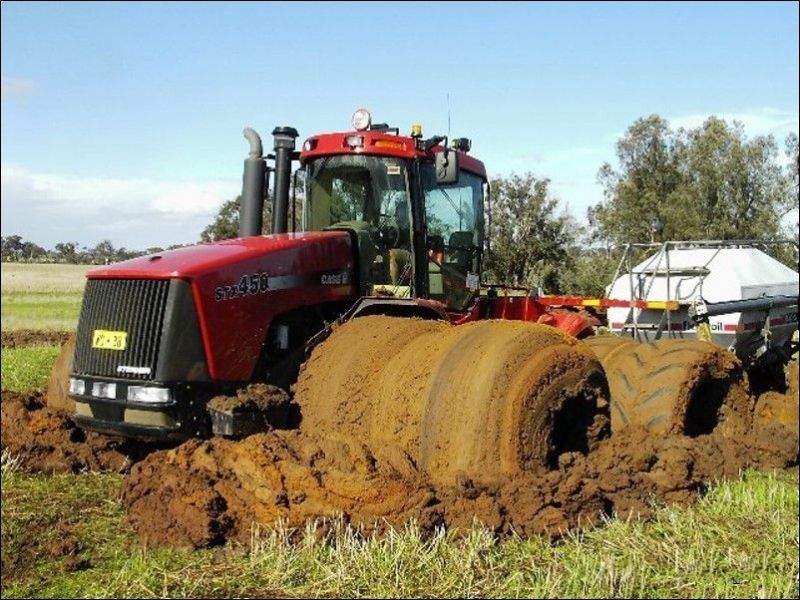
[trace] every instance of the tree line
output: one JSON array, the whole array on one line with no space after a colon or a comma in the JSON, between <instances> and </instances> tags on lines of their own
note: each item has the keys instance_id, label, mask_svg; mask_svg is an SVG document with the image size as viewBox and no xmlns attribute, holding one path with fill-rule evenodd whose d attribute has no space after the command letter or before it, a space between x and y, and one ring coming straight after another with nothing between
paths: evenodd
<instances>
[{"instance_id":1,"label":"tree line","mask_svg":"<svg viewBox=\"0 0 800 600\"><path fill-rule=\"evenodd\" d=\"M62 242L55 244L52 249L47 249L33 242L25 240L19 235L2 236L2 244L1 253L3 262L24 262L99 265L112 263L183 246L179 244L166 248L156 247L151 247L144 250L130 250L123 247L116 248L109 239L103 240L93 247L80 246L78 242Z\"/></svg>"},{"instance_id":2,"label":"tree line","mask_svg":"<svg viewBox=\"0 0 800 600\"><path fill-rule=\"evenodd\" d=\"M485 281L528 287L550 293L602 294L614 271L624 243L658 242L669 240L790 239L798 242L798 223L784 225L785 217L798 207L798 137L791 133L780 147L772 134L748 139L741 124L711 117L698 127L673 129L663 117L653 115L636 120L616 143L616 164L602 164L596 177L603 188L604 199L588 209L588 225L581 225L569 214L560 199L553 195L550 179L529 173L496 177L491 180L491 201L486 206L485 222L489 224L484 255ZM3 239L2 259L100 264L164 250L156 247L137 252L115 247L107 239L93 248L78 248L77 242L59 243L51 251L13 235ZM200 241L208 242L237 236L239 197L225 202L212 222L201 232ZM778 249L777 257L796 269L798 256L791 248ZM270 202L264 204L264 228L270 226Z\"/></svg>"}]
</instances>

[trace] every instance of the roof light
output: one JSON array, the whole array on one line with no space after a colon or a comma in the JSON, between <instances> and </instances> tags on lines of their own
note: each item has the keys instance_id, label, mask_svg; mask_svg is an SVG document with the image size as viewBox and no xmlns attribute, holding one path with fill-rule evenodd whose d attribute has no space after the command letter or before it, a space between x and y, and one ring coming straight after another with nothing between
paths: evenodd
<instances>
[{"instance_id":1,"label":"roof light","mask_svg":"<svg viewBox=\"0 0 800 600\"><path fill-rule=\"evenodd\" d=\"M364 141L363 136L359 135L349 135L351 136L346 136L344 141L346 145L352 148L356 148L363 147Z\"/></svg>"},{"instance_id":2,"label":"roof light","mask_svg":"<svg viewBox=\"0 0 800 600\"><path fill-rule=\"evenodd\" d=\"M416 138L422 137L423 131L422 125L420 124L412 124L411 131L411 137Z\"/></svg>"},{"instance_id":3,"label":"roof light","mask_svg":"<svg viewBox=\"0 0 800 600\"><path fill-rule=\"evenodd\" d=\"M370 127L371 123L371 116L368 110L364 108L360 108L354 112L352 119L352 125L356 131L362 131L366 130Z\"/></svg>"}]
</instances>

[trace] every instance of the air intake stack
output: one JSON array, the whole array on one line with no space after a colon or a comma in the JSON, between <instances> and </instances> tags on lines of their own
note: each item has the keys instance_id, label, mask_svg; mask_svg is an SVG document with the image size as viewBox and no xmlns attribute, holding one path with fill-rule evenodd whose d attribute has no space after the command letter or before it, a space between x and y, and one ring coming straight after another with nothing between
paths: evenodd
<instances>
[{"instance_id":1,"label":"air intake stack","mask_svg":"<svg viewBox=\"0 0 800 600\"><path fill-rule=\"evenodd\" d=\"M272 233L284 233L288 231L287 219L288 215L289 193L291 170L291 165L295 148L295 140L299 135L295 127L275 127L272 133L274 139L275 161L275 172L274 195L272 211Z\"/></svg>"},{"instance_id":2,"label":"air intake stack","mask_svg":"<svg viewBox=\"0 0 800 600\"><path fill-rule=\"evenodd\" d=\"M243 182L240 206L240 218L238 236L243 237L261 235L263 226L263 206L266 188L266 163L264 159L261 139L257 132L250 128L245 128L243 133L250 145L249 157L244 160Z\"/></svg>"}]
</instances>

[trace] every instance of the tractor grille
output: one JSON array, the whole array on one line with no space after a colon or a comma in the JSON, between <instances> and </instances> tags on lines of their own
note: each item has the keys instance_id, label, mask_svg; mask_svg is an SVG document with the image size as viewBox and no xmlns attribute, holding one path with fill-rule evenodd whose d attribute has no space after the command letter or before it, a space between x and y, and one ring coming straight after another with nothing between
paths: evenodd
<instances>
[{"instance_id":1,"label":"tractor grille","mask_svg":"<svg viewBox=\"0 0 800 600\"><path fill-rule=\"evenodd\" d=\"M170 280L106 279L87 280L77 332L76 349L72 371L79 374L138 379L154 379L162 328ZM92 347L94 330L122 331L127 333L125 350L100 349Z\"/></svg>"}]
</instances>

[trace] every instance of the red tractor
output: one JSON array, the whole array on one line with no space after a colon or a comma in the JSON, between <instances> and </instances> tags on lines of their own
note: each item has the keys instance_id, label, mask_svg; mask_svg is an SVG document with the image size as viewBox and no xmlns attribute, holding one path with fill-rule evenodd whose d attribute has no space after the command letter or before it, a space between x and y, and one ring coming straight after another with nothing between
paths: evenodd
<instances>
[{"instance_id":1,"label":"red tractor","mask_svg":"<svg viewBox=\"0 0 800 600\"><path fill-rule=\"evenodd\" d=\"M311 136L295 151L296 129L281 126L273 131L275 154L264 158L260 137L250 128L244 131L251 153L245 161L238 238L168 251L93 270L89 273L78 326L68 388L78 424L84 428L148 439L182 438L208 435L213 427L207 404L211 397L257 381L289 390L308 351L338 321L375 314L448 320L455 324L490 318L547 322L577 336L591 327L591 321L573 312L551 313L533 296L498 294L495 288L481 285L481 271L485 235L484 210L489 190L484 164L469 154L469 139L425 138L417 125L409 137L384 124L373 124L366 109L355 112L352 131ZM305 181L301 218L293 213L289 232L292 162L298 161ZM262 211L270 174L274 172L271 234L262 234Z\"/></svg>"}]
</instances>

